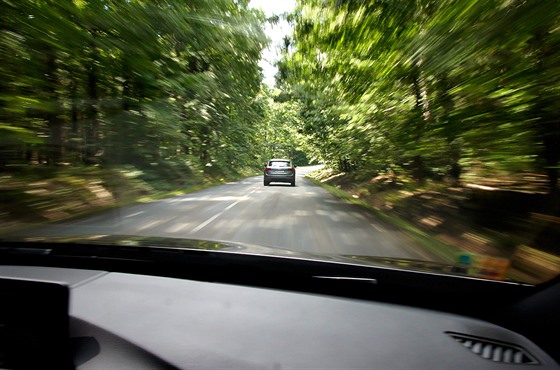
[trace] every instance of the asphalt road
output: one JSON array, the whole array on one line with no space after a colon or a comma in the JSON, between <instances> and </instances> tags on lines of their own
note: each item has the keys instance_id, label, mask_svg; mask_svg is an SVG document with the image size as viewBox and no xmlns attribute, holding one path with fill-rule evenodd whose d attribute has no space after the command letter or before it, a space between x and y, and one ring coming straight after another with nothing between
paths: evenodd
<instances>
[{"instance_id":1,"label":"asphalt road","mask_svg":"<svg viewBox=\"0 0 560 370\"><path fill-rule=\"evenodd\" d=\"M287 184L274 184L264 187L262 176L253 177L181 196L105 211L91 216L55 224L33 231L33 235L70 235L93 234L110 235L115 234L200 239L246 243L310 253L364 255L419 259L426 260L430 258L412 245L408 239L399 232L381 224L369 211L334 197L325 190L302 176L318 167L299 167L297 171L296 187L292 187Z\"/></svg>"}]
</instances>

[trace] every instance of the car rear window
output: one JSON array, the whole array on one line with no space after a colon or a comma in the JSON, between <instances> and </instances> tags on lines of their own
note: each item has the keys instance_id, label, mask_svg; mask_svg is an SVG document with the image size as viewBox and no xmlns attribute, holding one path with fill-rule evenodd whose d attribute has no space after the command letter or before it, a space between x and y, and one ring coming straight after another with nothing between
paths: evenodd
<instances>
[{"instance_id":1,"label":"car rear window","mask_svg":"<svg viewBox=\"0 0 560 370\"><path fill-rule=\"evenodd\" d=\"M274 167L290 167L290 162L284 161L270 161L269 164L269 166Z\"/></svg>"}]
</instances>

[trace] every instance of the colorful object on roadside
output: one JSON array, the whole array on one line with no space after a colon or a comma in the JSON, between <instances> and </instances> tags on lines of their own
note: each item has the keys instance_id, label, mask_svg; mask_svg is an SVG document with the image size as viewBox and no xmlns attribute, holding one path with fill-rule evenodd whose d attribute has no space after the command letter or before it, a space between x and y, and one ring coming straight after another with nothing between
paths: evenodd
<instances>
[{"instance_id":1,"label":"colorful object on roadside","mask_svg":"<svg viewBox=\"0 0 560 370\"><path fill-rule=\"evenodd\" d=\"M467 274L468 276L499 280L506 280L506 275L510 265L509 259L466 252L461 252L458 256L457 265L459 272Z\"/></svg>"}]
</instances>

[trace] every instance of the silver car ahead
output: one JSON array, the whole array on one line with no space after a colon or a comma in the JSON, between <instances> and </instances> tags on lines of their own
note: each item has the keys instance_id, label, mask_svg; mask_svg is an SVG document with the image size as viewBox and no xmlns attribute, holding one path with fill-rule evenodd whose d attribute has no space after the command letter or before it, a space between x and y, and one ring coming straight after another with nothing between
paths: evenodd
<instances>
[{"instance_id":1,"label":"silver car ahead","mask_svg":"<svg viewBox=\"0 0 560 370\"><path fill-rule=\"evenodd\" d=\"M291 186L295 186L295 178L296 172L295 167L290 160L286 159L271 159L267 164L264 169L264 186L268 186L272 182L286 182L291 184Z\"/></svg>"}]
</instances>

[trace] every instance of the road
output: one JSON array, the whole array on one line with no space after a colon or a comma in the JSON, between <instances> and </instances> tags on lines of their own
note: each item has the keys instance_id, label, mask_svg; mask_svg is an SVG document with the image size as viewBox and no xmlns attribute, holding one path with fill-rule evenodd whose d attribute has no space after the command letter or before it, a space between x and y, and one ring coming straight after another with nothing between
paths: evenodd
<instances>
[{"instance_id":1,"label":"road","mask_svg":"<svg viewBox=\"0 0 560 370\"><path fill-rule=\"evenodd\" d=\"M55 224L33 231L35 235L45 235L113 234L186 238L247 243L311 253L382 256L399 258L430 259L425 254L413 247L403 235L381 223L367 210L334 197L323 188L302 177L318 167L300 167L297 172L296 187L292 187L287 184L273 184L265 187L261 176L244 179L184 195L146 203L133 205L102 212L94 215Z\"/></svg>"}]
</instances>

